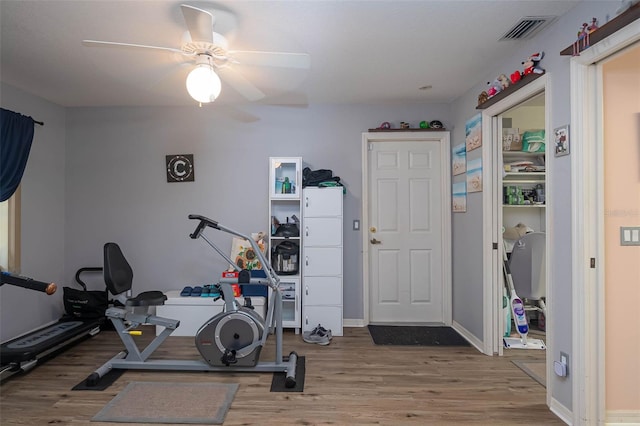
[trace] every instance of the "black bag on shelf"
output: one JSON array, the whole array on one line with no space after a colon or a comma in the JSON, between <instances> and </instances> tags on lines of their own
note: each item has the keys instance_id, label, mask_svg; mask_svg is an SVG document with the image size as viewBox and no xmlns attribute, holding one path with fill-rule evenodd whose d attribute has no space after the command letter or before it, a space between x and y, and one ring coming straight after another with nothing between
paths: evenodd
<instances>
[{"instance_id":1,"label":"black bag on shelf","mask_svg":"<svg viewBox=\"0 0 640 426\"><path fill-rule=\"evenodd\" d=\"M339 182L341 177L333 176L332 170L326 169L320 169L312 171L309 167L303 168L303 187L310 186L318 186L321 182L332 181Z\"/></svg>"},{"instance_id":2,"label":"black bag on shelf","mask_svg":"<svg viewBox=\"0 0 640 426\"><path fill-rule=\"evenodd\" d=\"M299 237L299 229L297 223L283 223L278 226L274 235L274 236L279 237Z\"/></svg>"}]
</instances>

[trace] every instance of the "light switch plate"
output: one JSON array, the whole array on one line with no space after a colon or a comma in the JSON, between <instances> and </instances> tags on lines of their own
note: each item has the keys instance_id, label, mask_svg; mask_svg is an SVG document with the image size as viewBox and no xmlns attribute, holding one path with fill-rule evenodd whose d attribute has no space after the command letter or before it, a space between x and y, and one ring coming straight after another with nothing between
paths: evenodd
<instances>
[{"instance_id":1,"label":"light switch plate","mask_svg":"<svg viewBox=\"0 0 640 426\"><path fill-rule=\"evenodd\" d=\"M640 226L636 227L620 227L620 244L623 246L640 246Z\"/></svg>"}]
</instances>

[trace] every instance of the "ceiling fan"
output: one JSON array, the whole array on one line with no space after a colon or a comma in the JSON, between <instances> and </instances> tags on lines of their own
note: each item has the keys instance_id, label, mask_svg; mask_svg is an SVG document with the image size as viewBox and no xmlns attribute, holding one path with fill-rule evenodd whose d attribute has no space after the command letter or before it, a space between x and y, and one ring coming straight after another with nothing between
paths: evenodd
<instances>
[{"instance_id":1,"label":"ceiling fan","mask_svg":"<svg viewBox=\"0 0 640 426\"><path fill-rule=\"evenodd\" d=\"M242 51L230 50L226 38L213 30L215 19L212 13L182 3L181 8L191 40L185 43L179 48L154 46L128 43L93 40L83 40L83 44L87 46L116 46L146 49L153 49L177 53L193 60L195 67L188 75L186 83L189 95L201 104L215 101L221 91L221 79L249 101L258 101L266 96L262 91L235 69L233 65L243 65L302 69L307 69L311 66L309 54L299 53L256 51Z\"/></svg>"}]
</instances>

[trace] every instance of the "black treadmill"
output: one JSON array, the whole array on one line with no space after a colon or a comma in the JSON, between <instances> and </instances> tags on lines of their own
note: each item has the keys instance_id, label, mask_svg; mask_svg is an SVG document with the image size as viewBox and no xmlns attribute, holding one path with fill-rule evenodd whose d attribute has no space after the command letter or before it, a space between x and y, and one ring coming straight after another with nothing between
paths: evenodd
<instances>
[{"instance_id":1,"label":"black treadmill","mask_svg":"<svg viewBox=\"0 0 640 426\"><path fill-rule=\"evenodd\" d=\"M0 382L18 373L29 371L37 365L54 356L78 341L98 334L105 320L105 316L83 319L65 316L57 322L6 342L0 346ZM58 287L53 283L46 283L34 280L30 278L14 275L3 271L0 275L0 285L9 284L33 290L45 292L50 295L54 293ZM85 285L79 279L79 274L84 270L95 270L99 268L85 268L78 271L75 278L86 289Z\"/></svg>"}]
</instances>

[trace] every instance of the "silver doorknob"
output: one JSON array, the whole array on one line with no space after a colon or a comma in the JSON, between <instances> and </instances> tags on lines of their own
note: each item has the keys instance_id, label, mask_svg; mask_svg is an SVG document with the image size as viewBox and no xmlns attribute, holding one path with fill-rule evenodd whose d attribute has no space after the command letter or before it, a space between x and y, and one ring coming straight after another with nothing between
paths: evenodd
<instances>
[{"instance_id":1,"label":"silver doorknob","mask_svg":"<svg viewBox=\"0 0 640 426\"><path fill-rule=\"evenodd\" d=\"M383 242L381 241L380 241L374 238L373 238L370 240L371 244L380 244Z\"/></svg>"}]
</instances>

